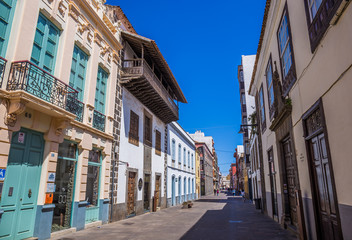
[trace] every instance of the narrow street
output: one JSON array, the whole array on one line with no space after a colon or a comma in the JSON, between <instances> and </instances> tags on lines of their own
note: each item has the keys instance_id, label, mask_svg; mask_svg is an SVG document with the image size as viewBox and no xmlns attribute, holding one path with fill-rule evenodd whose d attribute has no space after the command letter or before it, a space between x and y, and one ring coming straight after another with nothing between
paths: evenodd
<instances>
[{"instance_id":1,"label":"narrow street","mask_svg":"<svg viewBox=\"0 0 352 240\"><path fill-rule=\"evenodd\" d=\"M60 239L64 240L77 239L110 239L194 239L258 239L262 240L285 239L297 239L287 231L281 228L279 224L275 222L269 217L262 214L251 204L247 202L243 203L241 197L236 197L228 196L221 192L218 196L211 196L205 197L195 202L192 208L188 209L181 209L181 206L172 207L153 213L149 213L113 223L97 227L93 227L79 232L58 236L52 239Z\"/></svg>"}]
</instances>

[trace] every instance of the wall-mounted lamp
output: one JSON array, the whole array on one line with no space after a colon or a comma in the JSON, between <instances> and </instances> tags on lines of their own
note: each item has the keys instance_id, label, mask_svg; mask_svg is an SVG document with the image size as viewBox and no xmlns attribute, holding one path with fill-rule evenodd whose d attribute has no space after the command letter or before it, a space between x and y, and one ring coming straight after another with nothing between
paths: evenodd
<instances>
[{"instance_id":1,"label":"wall-mounted lamp","mask_svg":"<svg viewBox=\"0 0 352 240\"><path fill-rule=\"evenodd\" d=\"M247 125L248 124L242 124L244 125L240 125L240 131L237 133L242 134L244 134L246 129L249 127L255 127L259 125L255 124L251 124Z\"/></svg>"}]
</instances>

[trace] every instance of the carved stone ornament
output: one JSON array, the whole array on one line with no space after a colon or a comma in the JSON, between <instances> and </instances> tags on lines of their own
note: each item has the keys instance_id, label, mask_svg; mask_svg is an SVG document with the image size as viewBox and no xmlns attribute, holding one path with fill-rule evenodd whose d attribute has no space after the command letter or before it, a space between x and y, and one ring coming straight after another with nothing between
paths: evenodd
<instances>
[{"instance_id":1,"label":"carved stone ornament","mask_svg":"<svg viewBox=\"0 0 352 240\"><path fill-rule=\"evenodd\" d=\"M95 31L94 36L94 42L96 42L101 48L102 46L103 38L102 37L97 31Z\"/></svg>"},{"instance_id":2,"label":"carved stone ornament","mask_svg":"<svg viewBox=\"0 0 352 240\"><path fill-rule=\"evenodd\" d=\"M105 56L105 54L109 51L109 47L107 46L103 46L105 47L102 47L100 52L101 56Z\"/></svg>"},{"instance_id":3,"label":"carved stone ornament","mask_svg":"<svg viewBox=\"0 0 352 240\"><path fill-rule=\"evenodd\" d=\"M5 124L11 127L14 127L17 121L17 116L23 112L24 112L26 102L19 100L6 100L5 102L7 110L7 113L5 114L5 118L4 120Z\"/></svg>"},{"instance_id":4,"label":"carved stone ornament","mask_svg":"<svg viewBox=\"0 0 352 240\"><path fill-rule=\"evenodd\" d=\"M79 23L79 25L78 30L81 35L88 29L88 23L84 22L85 23Z\"/></svg>"},{"instance_id":5,"label":"carved stone ornament","mask_svg":"<svg viewBox=\"0 0 352 240\"><path fill-rule=\"evenodd\" d=\"M92 43L93 39L93 35L91 31L88 31L87 35L87 39L90 45Z\"/></svg>"},{"instance_id":6,"label":"carved stone ornament","mask_svg":"<svg viewBox=\"0 0 352 240\"><path fill-rule=\"evenodd\" d=\"M54 125L55 129L55 135L58 136L62 135L63 131L66 129L69 124L69 120L65 119L55 119Z\"/></svg>"},{"instance_id":7,"label":"carved stone ornament","mask_svg":"<svg viewBox=\"0 0 352 240\"><path fill-rule=\"evenodd\" d=\"M119 56L117 52L115 51L113 51L112 57L113 55L113 60L117 65L119 62Z\"/></svg>"},{"instance_id":8,"label":"carved stone ornament","mask_svg":"<svg viewBox=\"0 0 352 240\"><path fill-rule=\"evenodd\" d=\"M78 8L73 2L74 1L70 1L69 6L69 14L74 20L78 22L78 19L80 15L80 12Z\"/></svg>"},{"instance_id":9,"label":"carved stone ornament","mask_svg":"<svg viewBox=\"0 0 352 240\"><path fill-rule=\"evenodd\" d=\"M58 10L61 16L64 17L65 17L65 15L67 8L64 3L64 0L61 0L59 3Z\"/></svg>"}]
</instances>

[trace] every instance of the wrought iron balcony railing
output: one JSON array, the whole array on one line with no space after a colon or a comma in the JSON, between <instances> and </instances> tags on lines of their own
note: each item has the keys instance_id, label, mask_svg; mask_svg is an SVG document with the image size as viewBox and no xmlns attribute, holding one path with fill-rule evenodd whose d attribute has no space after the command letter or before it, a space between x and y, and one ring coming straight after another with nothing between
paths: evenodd
<instances>
[{"instance_id":1,"label":"wrought iron balcony railing","mask_svg":"<svg viewBox=\"0 0 352 240\"><path fill-rule=\"evenodd\" d=\"M2 85L4 74L7 61L7 60L1 57L0 58L0 87L1 89Z\"/></svg>"},{"instance_id":2,"label":"wrought iron balcony railing","mask_svg":"<svg viewBox=\"0 0 352 240\"><path fill-rule=\"evenodd\" d=\"M80 112L79 109L82 108L82 114L83 112L83 107L79 103L77 99L78 91L71 87L44 70L32 63L28 61L18 61L12 63L10 72L7 84L7 90L9 91L22 90L28 92L28 93L61 108L71 112L71 113L76 114Z\"/></svg>"},{"instance_id":3,"label":"wrought iron balcony railing","mask_svg":"<svg viewBox=\"0 0 352 240\"><path fill-rule=\"evenodd\" d=\"M75 114L76 115L76 119L74 119L80 122L84 122L83 121L84 105L85 104L80 101L76 99L71 98L71 96L68 96L66 108L66 110L70 112Z\"/></svg>"},{"instance_id":4,"label":"wrought iron balcony railing","mask_svg":"<svg viewBox=\"0 0 352 240\"><path fill-rule=\"evenodd\" d=\"M94 110L93 113L93 127L99 130L104 132L105 130L105 122L106 116L98 111Z\"/></svg>"}]
</instances>

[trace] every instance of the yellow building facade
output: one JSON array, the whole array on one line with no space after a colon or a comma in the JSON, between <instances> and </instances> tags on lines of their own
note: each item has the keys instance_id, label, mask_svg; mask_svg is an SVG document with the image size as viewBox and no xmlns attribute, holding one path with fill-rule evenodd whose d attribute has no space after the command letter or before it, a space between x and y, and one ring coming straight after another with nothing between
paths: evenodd
<instances>
[{"instance_id":1,"label":"yellow building facade","mask_svg":"<svg viewBox=\"0 0 352 240\"><path fill-rule=\"evenodd\" d=\"M122 47L118 40L119 36L118 27L114 26L105 14L104 1L88 0L77 1L61 0L36 0L26 1L1 1L1 12L5 15L4 30L0 45L0 73L1 79L0 104L0 238L9 239L35 237L42 239L49 238L54 231L71 228L75 230L83 229L88 224L104 223L108 221L110 163L113 144L115 97L118 93L119 52Z\"/></svg>"}]
</instances>

